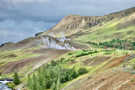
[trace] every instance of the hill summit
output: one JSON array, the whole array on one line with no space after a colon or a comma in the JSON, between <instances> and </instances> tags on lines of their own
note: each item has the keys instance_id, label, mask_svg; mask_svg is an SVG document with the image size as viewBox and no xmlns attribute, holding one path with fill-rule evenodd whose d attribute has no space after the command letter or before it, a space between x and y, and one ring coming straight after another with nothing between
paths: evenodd
<instances>
[{"instance_id":1,"label":"hill summit","mask_svg":"<svg viewBox=\"0 0 135 90\"><path fill-rule=\"evenodd\" d=\"M48 31L41 33L37 34L40 36L41 35L48 35L48 34L57 36L57 37L61 36L59 35L61 32L65 34L65 36L69 36L80 31L81 30L85 28L89 28L97 25L102 25L102 23L118 18L122 18L126 16L128 16L135 12L135 6L134 8L130 8L119 12L113 13L107 15L101 16L87 16L73 15L65 16L60 22L50 29Z\"/></svg>"}]
</instances>

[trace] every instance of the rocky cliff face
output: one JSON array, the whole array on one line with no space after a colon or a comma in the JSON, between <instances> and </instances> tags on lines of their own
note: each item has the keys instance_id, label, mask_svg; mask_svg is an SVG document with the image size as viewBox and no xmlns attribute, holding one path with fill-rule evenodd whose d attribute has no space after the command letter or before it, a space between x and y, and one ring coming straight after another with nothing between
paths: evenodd
<instances>
[{"instance_id":1,"label":"rocky cliff face","mask_svg":"<svg viewBox=\"0 0 135 90\"><path fill-rule=\"evenodd\" d=\"M44 32L38 35L48 35L48 34L50 35L57 36L59 37L61 32L62 33L63 33L67 36L69 35L77 32L84 28L86 28L94 26L104 21L104 18L101 16L84 16L70 15L71 16L67 16L62 19L58 24L46 32Z\"/></svg>"},{"instance_id":2,"label":"rocky cliff face","mask_svg":"<svg viewBox=\"0 0 135 90\"><path fill-rule=\"evenodd\" d=\"M49 34L57 37L60 37L59 33L61 33L61 32L65 34L65 36L68 36L80 31L81 30L85 28L89 28L94 26L97 25L102 24L104 22L109 21L115 18L121 18L129 15L133 13L134 11L135 13L135 8L131 8L123 11L118 12L103 16L86 16L72 15L64 17L58 24L49 30L45 32L38 34L38 36L47 35Z\"/></svg>"},{"instance_id":3,"label":"rocky cliff face","mask_svg":"<svg viewBox=\"0 0 135 90\"><path fill-rule=\"evenodd\" d=\"M123 22L122 22L117 25L118 29L127 28L125 27L134 26L135 24L135 13L132 14L128 17L123 19Z\"/></svg>"}]
</instances>

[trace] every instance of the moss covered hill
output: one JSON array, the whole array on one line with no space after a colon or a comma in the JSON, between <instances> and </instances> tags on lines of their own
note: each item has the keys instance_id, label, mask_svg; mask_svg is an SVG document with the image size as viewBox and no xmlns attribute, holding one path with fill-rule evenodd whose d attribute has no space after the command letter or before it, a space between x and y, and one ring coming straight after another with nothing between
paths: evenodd
<instances>
[{"instance_id":1,"label":"moss covered hill","mask_svg":"<svg viewBox=\"0 0 135 90\"><path fill-rule=\"evenodd\" d=\"M34 36L36 37L31 37L17 43L11 43L13 42L6 43L0 46L0 78L13 78L14 72L18 72L18 75L21 82L19 85L14 85L15 83L9 84L10 87L16 88L20 88L26 90L135 90L135 50L135 18L135 8L131 8L129 9L107 15L103 16L83 16L73 15L67 16L63 19L55 26L46 32L39 33Z\"/></svg>"}]
</instances>

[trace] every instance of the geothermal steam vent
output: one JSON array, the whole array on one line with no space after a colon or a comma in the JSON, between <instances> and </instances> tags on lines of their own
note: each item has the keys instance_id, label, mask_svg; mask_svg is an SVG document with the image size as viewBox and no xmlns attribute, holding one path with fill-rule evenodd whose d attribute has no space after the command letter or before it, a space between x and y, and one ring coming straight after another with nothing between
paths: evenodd
<instances>
[{"instance_id":1,"label":"geothermal steam vent","mask_svg":"<svg viewBox=\"0 0 135 90\"><path fill-rule=\"evenodd\" d=\"M65 37L64 36L60 38L55 38L51 36L42 36L41 39L42 37L43 44L45 48L49 48L60 49L75 50L75 48L71 46L70 42L68 41L71 39L68 39Z\"/></svg>"}]
</instances>

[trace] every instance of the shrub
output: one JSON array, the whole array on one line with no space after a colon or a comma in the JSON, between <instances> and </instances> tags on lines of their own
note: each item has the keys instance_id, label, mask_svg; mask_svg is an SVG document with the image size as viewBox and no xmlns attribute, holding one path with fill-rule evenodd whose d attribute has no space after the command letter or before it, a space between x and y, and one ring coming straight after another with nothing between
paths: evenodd
<instances>
[{"instance_id":1,"label":"shrub","mask_svg":"<svg viewBox=\"0 0 135 90\"><path fill-rule=\"evenodd\" d=\"M71 53L68 53L68 55L72 55L74 53L69 52Z\"/></svg>"},{"instance_id":2,"label":"shrub","mask_svg":"<svg viewBox=\"0 0 135 90\"><path fill-rule=\"evenodd\" d=\"M14 75L14 80L13 81L15 85L17 85L21 83L21 81L20 80L17 72L15 72Z\"/></svg>"},{"instance_id":3,"label":"shrub","mask_svg":"<svg viewBox=\"0 0 135 90\"><path fill-rule=\"evenodd\" d=\"M51 65L54 66L58 65L57 64L57 62L53 60L52 62L51 60Z\"/></svg>"},{"instance_id":4,"label":"shrub","mask_svg":"<svg viewBox=\"0 0 135 90\"><path fill-rule=\"evenodd\" d=\"M15 87L15 84L11 82L6 84L8 85L7 86L12 89L16 88Z\"/></svg>"},{"instance_id":5,"label":"shrub","mask_svg":"<svg viewBox=\"0 0 135 90\"><path fill-rule=\"evenodd\" d=\"M97 51L95 51L83 50L83 51L77 54L76 57L86 56L87 55L97 53Z\"/></svg>"},{"instance_id":6,"label":"shrub","mask_svg":"<svg viewBox=\"0 0 135 90\"><path fill-rule=\"evenodd\" d=\"M88 71L86 68L81 68L78 70L78 74L81 75L89 72Z\"/></svg>"}]
</instances>

